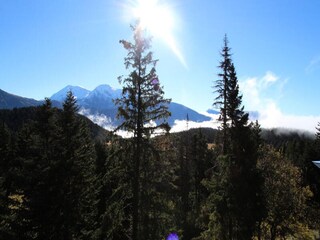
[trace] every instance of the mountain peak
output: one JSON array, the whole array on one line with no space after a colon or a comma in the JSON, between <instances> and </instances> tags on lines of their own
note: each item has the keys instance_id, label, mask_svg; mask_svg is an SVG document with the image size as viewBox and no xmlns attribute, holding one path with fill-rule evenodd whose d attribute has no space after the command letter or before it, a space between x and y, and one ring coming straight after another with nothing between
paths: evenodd
<instances>
[{"instance_id":1,"label":"mountain peak","mask_svg":"<svg viewBox=\"0 0 320 240\"><path fill-rule=\"evenodd\" d=\"M120 96L121 91L120 89L116 89L107 84L104 84L97 86L93 91L92 90L88 96L88 98L90 98L98 96L105 98L107 97L116 98Z\"/></svg>"},{"instance_id":2,"label":"mountain peak","mask_svg":"<svg viewBox=\"0 0 320 240\"><path fill-rule=\"evenodd\" d=\"M68 85L56 93L51 96L51 100L53 100L60 101L60 102L64 101L68 92L71 91L75 97L79 100L80 99L82 99L88 96L90 92L90 91L86 89L79 86L76 86Z\"/></svg>"}]
</instances>

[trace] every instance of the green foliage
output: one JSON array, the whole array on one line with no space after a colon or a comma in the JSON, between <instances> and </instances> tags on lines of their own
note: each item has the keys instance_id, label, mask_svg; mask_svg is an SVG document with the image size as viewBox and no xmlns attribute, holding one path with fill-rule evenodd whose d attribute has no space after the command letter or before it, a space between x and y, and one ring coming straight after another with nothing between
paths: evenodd
<instances>
[{"instance_id":1,"label":"green foliage","mask_svg":"<svg viewBox=\"0 0 320 240\"><path fill-rule=\"evenodd\" d=\"M9 162L14 156L14 145L10 131L6 124L0 122L0 239L7 239L9 240L14 238L15 234L12 230L12 225L15 220L15 211L10 206L15 205L15 201L9 196L12 196L14 187L13 186L13 173L12 168L14 167L13 162Z\"/></svg>"},{"instance_id":2,"label":"green foliage","mask_svg":"<svg viewBox=\"0 0 320 240\"><path fill-rule=\"evenodd\" d=\"M201 236L205 239L209 238L218 239L251 239L255 230L255 224L261 217L262 212L260 184L261 186L261 178L256 168L259 128L258 123L253 127L248 124L248 114L244 112L244 108L242 105L242 95L240 95L238 82L234 65L232 61L227 38L225 35L224 42L224 46L221 53L222 59L219 67L221 71L216 87L218 94L215 104L220 106L221 113L220 118L222 131L221 135L222 139L218 139L217 145L222 147L219 153L220 155L216 160L216 166L212 177L208 179L204 182L210 193L207 203L206 209L210 210L208 227Z\"/></svg>"},{"instance_id":3,"label":"green foliage","mask_svg":"<svg viewBox=\"0 0 320 240\"><path fill-rule=\"evenodd\" d=\"M76 115L76 101L70 92L65 102L63 111L59 114L52 107L49 99L40 107L36 109L34 120L21 127L17 135L15 154L11 156L10 162L1 159L1 164L10 164L5 173L10 174L11 180L6 179L4 189L7 202L6 210L14 221L7 220L5 226L9 226L9 230L16 235L17 239L89 239L95 226L93 219L95 194L93 186L94 180L93 167L94 149L86 127ZM6 154L11 154L6 148Z\"/></svg>"},{"instance_id":4,"label":"green foliage","mask_svg":"<svg viewBox=\"0 0 320 240\"><path fill-rule=\"evenodd\" d=\"M96 144L96 151L97 155L96 166L96 173L98 180L98 205L97 203L98 213L97 218L98 226L95 235L95 239L99 240L106 239L127 239L130 232L129 220L130 200L132 197L130 182L130 171L131 163L127 161L131 151L126 147L128 146L126 141L119 141L115 139L112 139L112 144L106 145L99 143Z\"/></svg>"},{"instance_id":5,"label":"green foliage","mask_svg":"<svg viewBox=\"0 0 320 240\"><path fill-rule=\"evenodd\" d=\"M301 229L305 228L305 226L300 224L306 224L307 208L307 200L313 195L309 188L302 185L302 178L301 171L278 152L269 146L264 146L261 150L261 155L258 162L258 166L262 173L264 179L263 192L267 213L260 226L260 231L261 237L273 240L279 237L283 238L289 235L297 235L302 234Z\"/></svg>"},{"instance_id":6,"label":"green foliage","mask_svg":"<svg viewBox=\"0 0 320 240\"><path fill-rule=\"evenodd\" d=\"M229 86L230 78L230 72L229 74L231 63L232 63L230 50L231 50L228 45L228 40L227 35L225 35L224 40L224 45L221 52L222 61L220 61L219 67L221 71L218 75L219 79L216 81L216 85L214 87L215 91L218 95L215 99L215 103L214 101L213 106L221 107L220 108L220 112L221 114L219 119L222 123L221 127L222 129L222 150L223 154L226 154L227 148L227 126L229 119L227 114L228 110L228 102L227 102Z\"/></svg>"},{"instance_id":7,"label":"green foliage","mask_svg":"<svg viewBox=\"0 0 320 240\"><path fill-rule=\"evenodd\" d=\"M147 194L147 190L142 187L141 183L144 174L149 174L151 165L148 159L150 150L149 137L156 129L164 129L168 131L169 127L165 120L170 115L168 108L169 99L163 99L164 92L160 85L155 67L157 60L153 60L152 52L149 51L151 39L144 36L144 32L138 24L132 28L134 35L134 43L123 40L119 41L128 52L125 62L125 67L131 71L127 77L119 77L119 81L123 86L122 97L114 101L118 106L118 117L122 119L123 123L118 127L130 132L134 135L132 143L133 150L132 155L132 177L131 181L132 185L132 240L147 238L149 230L146 225L143 225L143 210L141 200ZM156 120L158 124L153 125Z\"/></svg>"},{"instance_id":8,"label":"green foliage","mask_svg":"<svg viewBox=\"0 0 320 240\"><path fill-rule=\"evenodd\" d=\"M115 100L115 102L118 106L118 117L124 120L123 124L119 127L135 134L135 136L139 135L141 130L141 135L148 136L155 130L161 128L168 129L168 124L165 122L161 123L156 126L150 125L150 121L166 120L166 118L170 116L170 112L168 112L168 105L171 100L163 98L164 91L159 82L155 67L158 60L153 60L153 54L149 51L151 39L144 36L144 32L140 27L138 23L137 25L131 28L134 34L134 42L132 43L125 40L120 40L120 42L128 52L127 56L125 59L125 67L131 71L127 77L123 76L119 77L119 83L123 85L122 96L121 98Z\"/></svg>"},{"instance_id":9,"label":"green foliage","mask_svg":"<svg viewBox=\"0 0 320 240\"><path fill-rule=\"evenodd\" d=\"M176 184L179 198L177 202L177 224L181 230L183 235L183 239L190 239L199 235L201 231L202 220L200 216L201 206L207 197L208 193L205 187L201 183L202 179L205 178L205 173L212 165L210 161L212 157L211 153L208 149L206 140L202 134L202 130L198 131L191 135L191 131L181 133L180 139L177 142L177 151L176 156L177 160L176 173L177 177Z\"/></svg>"}]
</instances>

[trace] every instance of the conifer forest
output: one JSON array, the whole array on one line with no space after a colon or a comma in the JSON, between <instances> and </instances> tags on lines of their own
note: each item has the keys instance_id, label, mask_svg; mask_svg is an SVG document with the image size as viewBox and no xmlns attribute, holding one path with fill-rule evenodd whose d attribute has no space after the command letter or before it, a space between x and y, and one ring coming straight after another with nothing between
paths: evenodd
<instances>
[{"instance_id":1,"label":"conifer forest","mask_svg":"<svg viewBox=\"0 0 320 240\"><path fill-rule=\"evenodd\" d=\"M218 64L219 74L212 77L212 86L206 87L212 94L212 104L220 113L218 129L200 128L171 134L167 118L171 115L167 107L171 100L164 97L165 86L161 85L156 69L157 62L151 50L151 40L137 25L132 27L133 40L120 40L119 48L127 52L123 63L128 75L118 77L122 88L122 96L113 100L118 109L119 126L115 129L128 132L130 137L124 138L100 128L78 113L77 101L72 92L68 93L61 109L53 107L50 99L46 99L42 106L0 111L0 240L202 240L233 240L320 239L320 170L311 161L320 159L320 125L315 127L317 134L289 132L261 128L258 121L252 122L243 104L230 44L227 35L223 37L220 59L212 59L213 72Z\"/></svg>"}]
</instances>

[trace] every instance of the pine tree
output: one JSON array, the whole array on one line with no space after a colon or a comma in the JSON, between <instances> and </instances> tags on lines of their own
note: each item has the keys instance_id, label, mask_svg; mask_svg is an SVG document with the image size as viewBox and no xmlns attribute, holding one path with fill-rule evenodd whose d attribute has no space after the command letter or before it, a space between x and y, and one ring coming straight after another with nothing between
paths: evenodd
<instances>
[{"instance_id":1,"label":"pine tree","mask_svg":"<svg viewBox=\"0 0 320 240\"><path fill-rule=\"evenodd\" d=\"M232 181L232 183L235 187L234 191L236 208L235 217L236 235L238 239L247 239L251 238L254 232L255 223L262 217L257 213L260 213L259 205L261 192L261 179L256 168L258 154L258 146L255 144L251 128L248 122L249 113L245 113L242 104L242 96L239 92L239 87L234 64L231 62L229 69L229 85L227 97L227 115L230 120L230 143L231 147L230 156L233 160L231 161L234 174Z\"/></svg>"},{"instance_id":2,"label":"pine tree","mask_svg":"<svg viewBox=\"0 0 320 240\"><path fill-rule=\"evenodd\" d=\"M218 94L213 105L220 108L220 115L219 119L222 123L221 122L222 134L222 154L226 154L227 150L227 146L228 142L227 137L228 124L227 107L227 102L229 83L229 77L230 79L229 73L231 62L231 57L230 50L231 50L228 46L228 40L227 35L225 35L224 40L224 45L221 52L222 60L219 65L219 67L221 71L218 75L219 79L217 80L215 85L214 87L215 91L214 92Z\"/></svg>"},{"instance_id":3,"label":"pine tree","mask_svg":"<svg viewBox=\"0 0 320 240\"><path fill-rule=\"evenodd\" d=\"M98 210L98 226L95 235L95 239L100 240L108 239L119 240L128 239L129 229L128 223L130 216L128 216L128 204L132 195L130 185L129 170L130 166L126 160L127 160L129 153L124 151L124 149L128 149L126 146L126 140L122 140L112 139L112 144L106 146L103 144L96 144L97 161L96 162L96 174L98 174L98 202L97 206Z\"/></svg>"},{"instance_id":4,"label":"pine tree","mask_svg":"<svg viewBox=\"0 0 320 240\"><path fill-rule=\"evenodd\" d=\"M132 70L128 77L120 77L119 80L123 86L122 97L115 101L118 106L118 116L124 122L118 127L134 134L133 141L134 146L133 159L134 163L133 168L133 173L132 190L133 194L132 213L132 240L142 239L139 233L140 212L141 208L140 204L141 188L140 178L142 157L144 156L143 147L147 145L146 142L148 138L155 130L160 128L168 130L168 124L163 122L155 126L154 122L159 123L159 120L165 120L170 114L168 111L168 104L170 100L162 98L164 93L157 76L155 66L158 60L153 60L152 52L149 51L151 39L144 36L144 33L138 22L132 29L134 33L134 43L123 40L119 41L128 52L125 62L126 68Z\"/></svg>"},{"instance_id":5,"label":"pine tree","mask_svg":"<svg viewBox=\"0 0 320 240\"><path fill-rule=\"evenodd\" d=\"M18 208L17 232L26 239L54 239L56 231L54 221L58 215L56 208L56 196L61 185L57 183L55 166L60 149L57 148L58 132L50 100L46 99L45 103L37 109L36 113L37 117L35 121L25 125L19 133L18 142L18 157L20 164L20 180L17 178L17 187L21 190L20 194L16 194L17 197L21 196L23 200Z\"/></svg>"},{"instance_id":6,"label":"pine tree","mask_svg":"<svg viewBox=\"0 0 320 240\"><path fill-rule=\"evenodd\" d=\"M63 104L63 110L60 116L58 124L61 129L60 143L61 149L59 164L60 178L63 179L59 196L60 211L59 226L60 238L65 239L90 239L95 229L95 224L94 220L96 215L95 206L96 193L94 189L95 185L94 162L95 157L94 146L91 140L87 127L84 122L80 120L76 113L78 109L75 98L71 92L68 92L67 96Z\"/></svg>"},{"instance_id":7,"label":"pine tree","mask_svg":"<svg viewBox=\"0 0 320 240\"><path fill-rule=\"evenodd\" d=\"M225 35L222 55L223 59L220 65L222 72L218 76L222 78L217 81L216 89L217 87L218 96L215 103L221 105L221 112L222 130L223 134L221 155L217 159L217 169L212 178L212 183L205 183L212 195L209 199L213 211L209 225L209 229L204 236L208 236L224 239L249 239L253 236L256 222L261 218L259 208L260 178L256 168L258 146L253 142L254 136L248 123L248 114L244 112L244 108L242 105L242 95L240 95L238 82L234 65L230 56L227 38Z\"/></svg>"}]
</instances>

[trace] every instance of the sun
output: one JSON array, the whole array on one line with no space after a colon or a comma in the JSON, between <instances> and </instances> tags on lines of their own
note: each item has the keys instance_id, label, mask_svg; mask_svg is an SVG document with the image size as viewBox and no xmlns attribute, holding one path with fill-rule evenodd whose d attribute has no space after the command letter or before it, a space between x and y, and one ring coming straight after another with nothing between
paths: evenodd
<instances>
[{"instance_id":1,"label":"sun","mask_svg":"<svg viewBox=\"0 0 320 240\"><path fill-rule=\"evenodd\" d=\"M158 0L138 0L136 5L133 9L133 13L134 17L138 19L140 22L141 27L150 30L153 35L162 37L166 37L169 35L171 35L174 24L174 18L170 8L166 5L160 5Z\"/></svg>"},{"instance_id":2,"label":"sun","mask_svg":"<svg viewBox=\"0 0 320 240\"><path fill-rule=\"evenodd\" d=\"M154 0L137 0L132 2L131 9L133 17L138 20L141 28L146 30L150 32L154 37L162 39L166 43L182 64L186 67L186 63L184 58L179 48L176 40L174 36L173 32L175 28L175 16L172 10L169 5L164 3L164 1Z\"/></svg>"}]
</instances>

